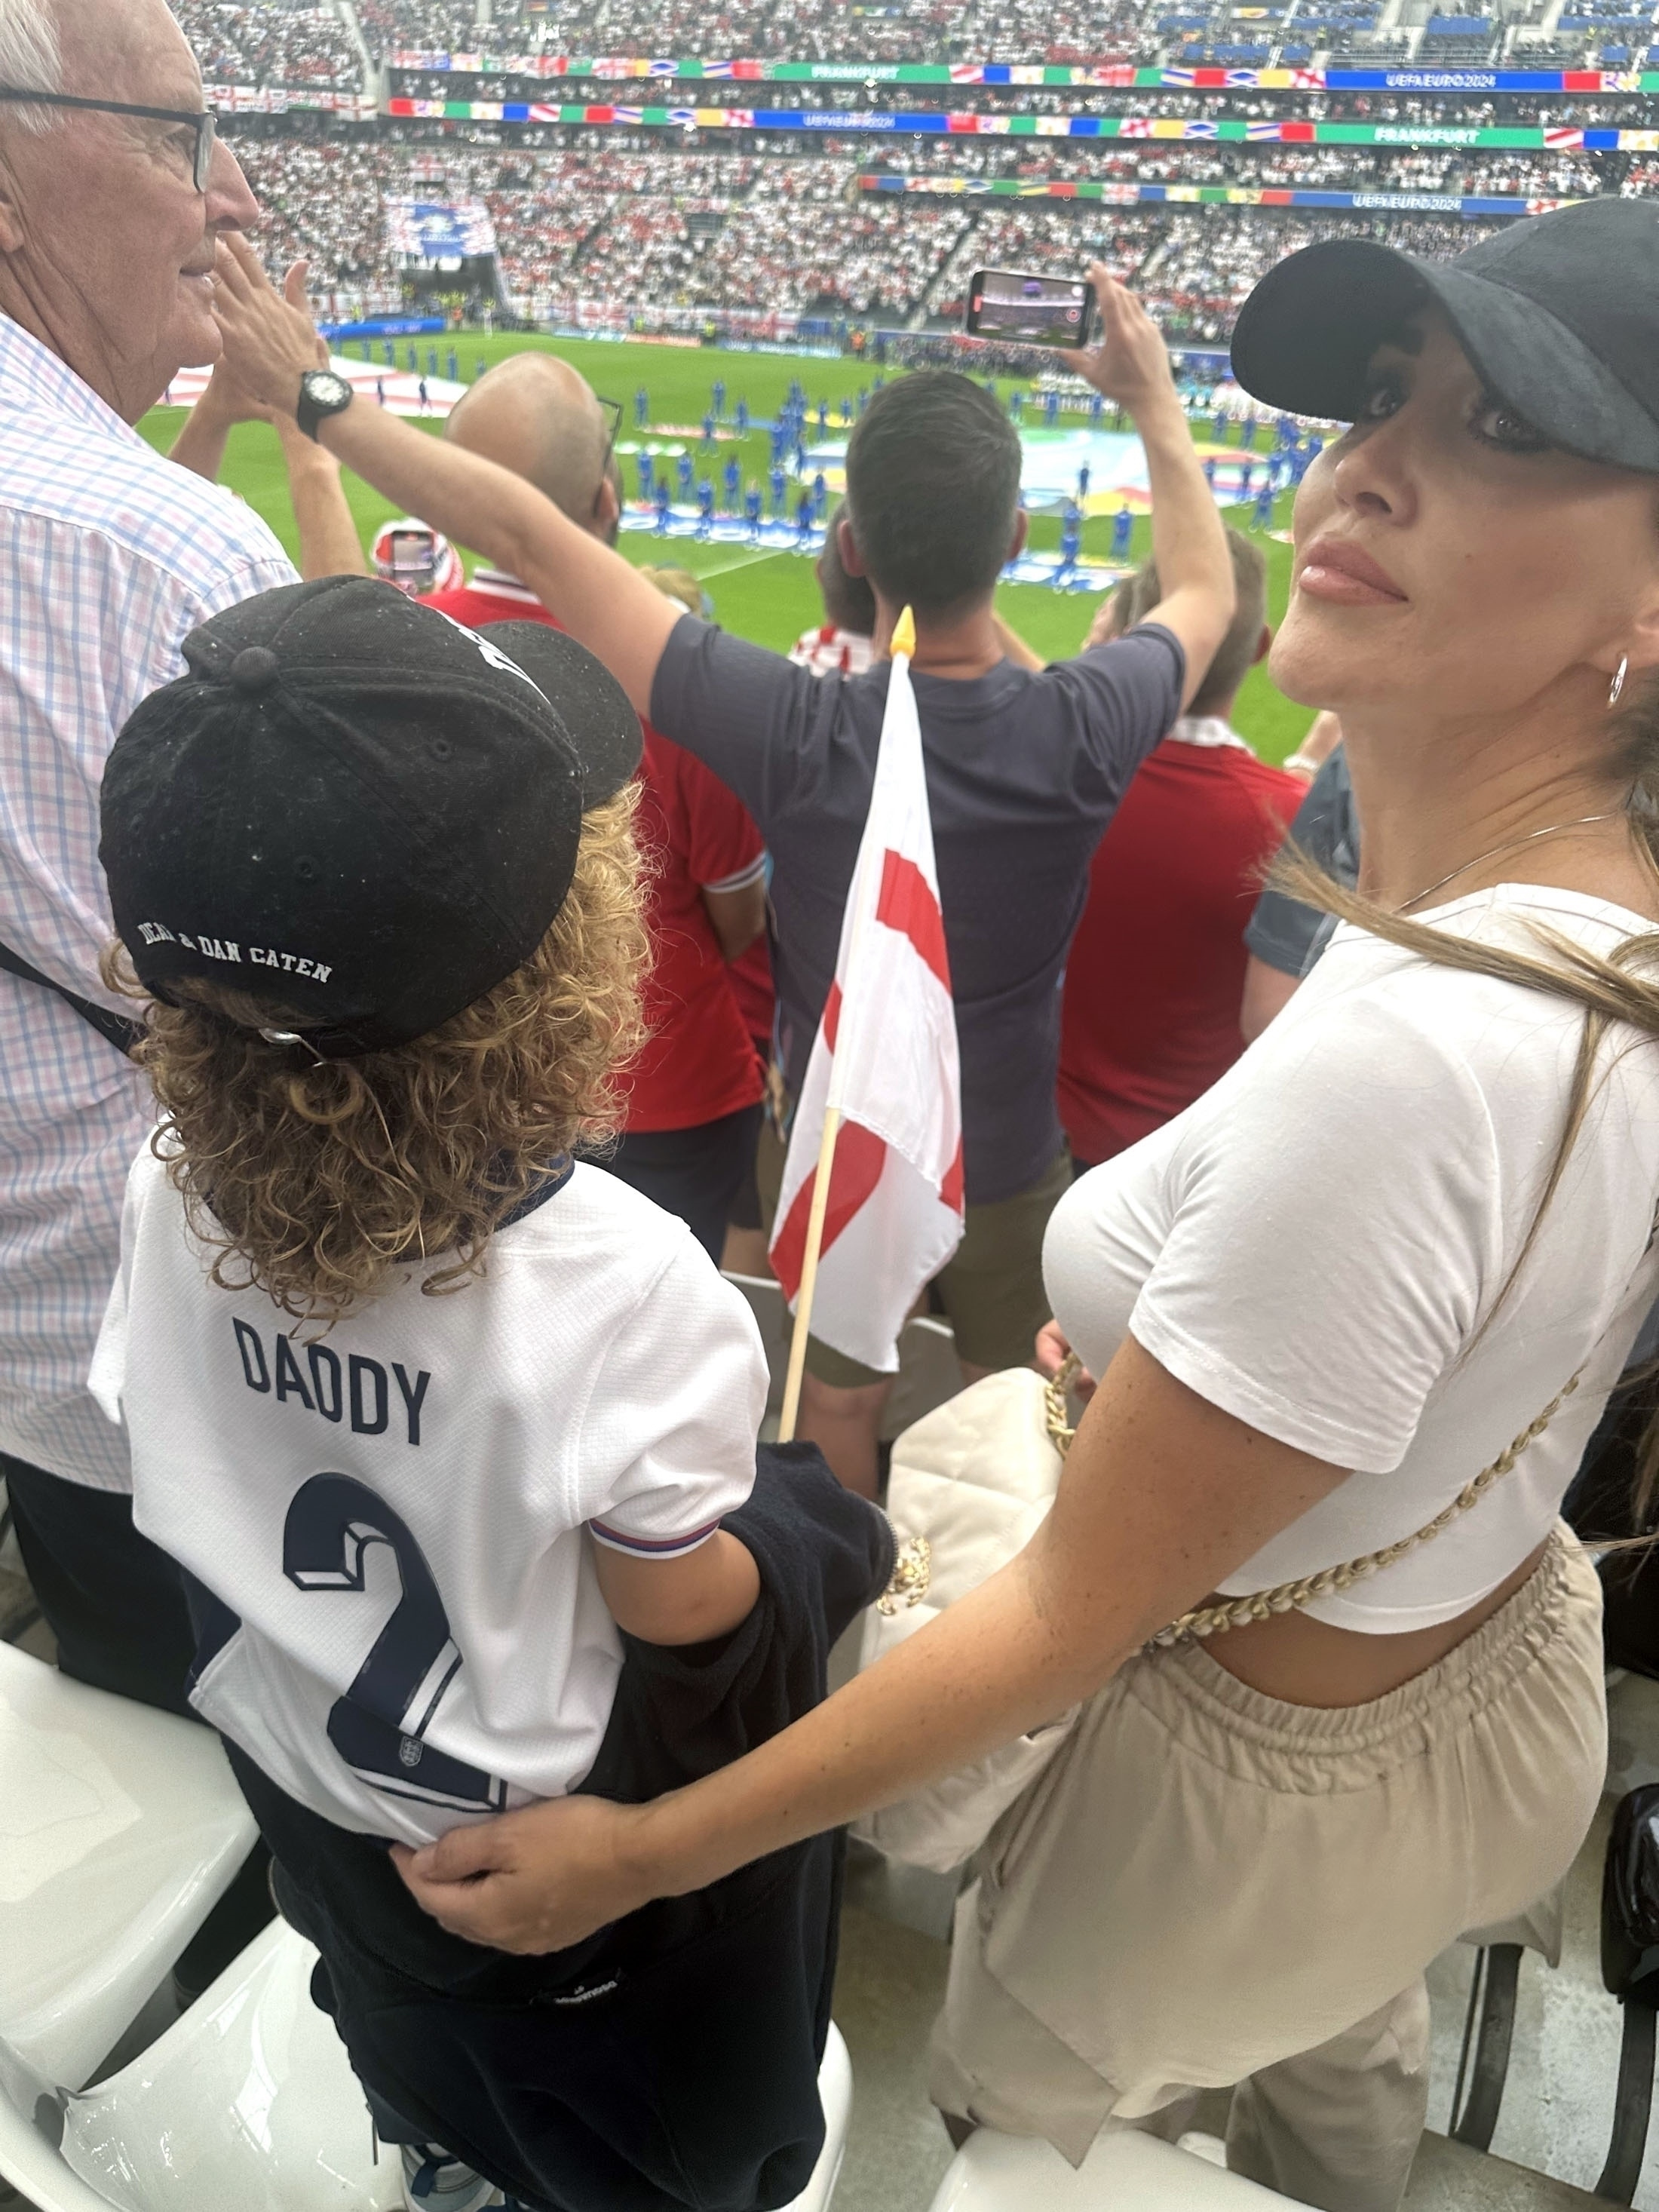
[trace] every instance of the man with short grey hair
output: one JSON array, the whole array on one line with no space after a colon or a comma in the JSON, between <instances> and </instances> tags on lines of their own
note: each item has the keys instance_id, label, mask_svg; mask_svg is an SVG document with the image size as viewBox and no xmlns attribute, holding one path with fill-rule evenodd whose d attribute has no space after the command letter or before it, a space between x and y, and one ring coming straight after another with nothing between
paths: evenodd
<instances>
[{"instance_id":1,"label":"man with short grey hair","mask_svg":"<svg viewBox=\"0 0 1659 2212\"><path fill-rule=\"evenodd\" d=\"M267 529L233 497L159 457L132 428L183 366L214 362L222 347L212 307L216 240L257 218L258 204L204 107L199 70L164 0L0 0L0 563L7 581L0 618L0 1459L24 1559L67 1673L180 1711L191 1643L177 1569L131 1528L126 1444L87 1395L84 1377L117 1262L125 1176L151 1126L146 1087L121 1050L98 963L113 934L98 855L100 782L109 745L139 699L182 671L181 642L209 614L295 576Z\"/></svg>"}]
</instances>

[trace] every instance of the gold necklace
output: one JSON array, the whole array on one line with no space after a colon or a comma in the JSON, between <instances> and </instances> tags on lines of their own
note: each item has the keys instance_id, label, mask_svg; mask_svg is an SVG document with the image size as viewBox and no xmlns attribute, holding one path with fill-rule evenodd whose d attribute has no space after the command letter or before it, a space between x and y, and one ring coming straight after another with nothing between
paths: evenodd
<instances>
[{"instance_id":1,"label":"gold necklace","mask_svg":"<svg viewBox=\"0 0 1659 2212\"><path fill-rule=\"evenodd\" d=\"M1542 838L1575 828L1623 817L1624 809L1577 818L1568 823L1544 827L1500 844L1456 867L1423 890L1404 902L1397 911L1403 914L1462 874L1496 857Z\"/></svg>"}]
</instances>

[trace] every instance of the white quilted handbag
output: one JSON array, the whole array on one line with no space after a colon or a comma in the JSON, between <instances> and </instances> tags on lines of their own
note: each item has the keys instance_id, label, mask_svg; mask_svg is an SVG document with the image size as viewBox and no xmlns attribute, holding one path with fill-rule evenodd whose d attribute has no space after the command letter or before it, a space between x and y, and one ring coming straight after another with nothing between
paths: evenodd
<instances>
[{"instance_id":1,"label":"white quilted handbag","mask_svg":"<svg viewBox=\"0 0 1659 2212\"><path fill-rule=\"evenodd\" d=\"M1012 1369L983 1378L904 1431L893 1444L887 1510L901 1550L889 1590L866 1614L860 1668L869 1666L1003 1566L1022 1549L1051 1507L1064 1461L1054 1432L1066 1437L1063 1397L1029 1369ZM853 1833L896 1860L942 1872L952 1871L979 1847L1002 1812L1036 1779L1060 1747L1081 1709L1074 1707L1061 1717L854 1824Z\"/></svg>"}]
</instances>

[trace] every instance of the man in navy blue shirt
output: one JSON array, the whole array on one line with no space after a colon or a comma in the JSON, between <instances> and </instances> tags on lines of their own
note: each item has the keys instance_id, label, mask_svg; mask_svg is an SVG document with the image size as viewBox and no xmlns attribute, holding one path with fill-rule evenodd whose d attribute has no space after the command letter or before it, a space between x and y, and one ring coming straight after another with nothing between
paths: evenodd
<instances>
[{"instance_id":1,"label":"man in navy blue shirt","mask_svg":"<svg viewBox=\"0 0 1659 2212\"><path fill-rule=\"evenodd\" d=\"M1042 1230L1071 1174L1055 1108L1060 975L1085 899L1093 852L1129 780L1199 687L1234 612L1234 581L1224 533L1197 460L1162 337L1137 301L1097 265L1103 347L1076 357L1079 373L1133 417L1146 455L1161 602L1127 636L1036 671L1009 659L992 611L1000 573L1024 544L1020 442L999 401L953 372L920 371L887 386L867 408L849 444L840 557L875 593L879 657L907 605L916 619L913 671L961 1056L967 1223L962 1246L933 1288L954 1326L964 1377L1026 1361L1048 1310L1040 1271ZM884 656L865 674L830 681L678 611L634 568L517 480L374 409L347 409L320 428L329 449L386 496L523 580L560 623L610 665L642 716L710 766L748 805L773 856L780 1037L787 1089L798 1092L833 975L844 908L872 788L890 673ZM848 1486L874 1494L879 1422L891 1381L817 1343L811 1349L799 1432L818 1442ZM272 406L314 362L313 326L265 287L257 356L237 365Z\"/></svg>"}]
</instances>

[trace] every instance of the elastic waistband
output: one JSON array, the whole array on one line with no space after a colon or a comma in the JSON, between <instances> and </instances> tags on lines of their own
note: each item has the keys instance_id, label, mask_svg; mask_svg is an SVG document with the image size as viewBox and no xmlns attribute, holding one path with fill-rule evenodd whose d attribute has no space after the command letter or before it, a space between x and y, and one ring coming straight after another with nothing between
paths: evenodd
<instances>
[{"instance_id":1,"label":"elastic waistband","mask_svg":"<svg viewBox=\"0 0 1659 2212\"><path fill-rule=\"evenodd\" d=\"M1600 1594L1595 1572L1571 1531L1558 1523L1534 1572L1498 1612L1438 1662L1385 1696L1358 1706L1316 1709L1271 1698L1234 1678L1201 1644L1180 1646L1139 1658L1125 1672L1125 1688L1144 1704L1157 1706L1170 1698L1206 1715L1228 1734L1265 1750L1322 1758L1358 1753L1390 1763L1427 1747L1497 1702L1578 1618L1599 1637Z\"/></svg>"}]
</instances>

